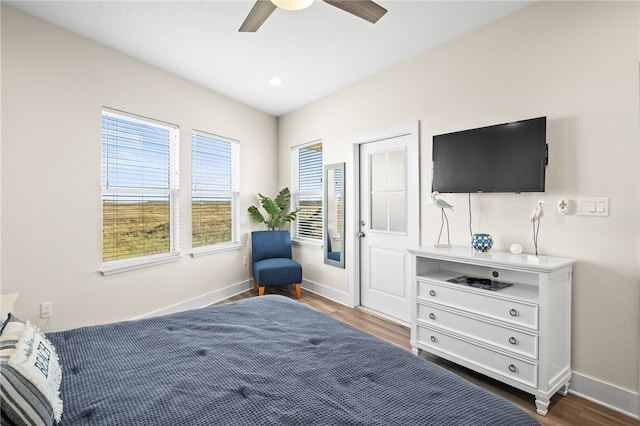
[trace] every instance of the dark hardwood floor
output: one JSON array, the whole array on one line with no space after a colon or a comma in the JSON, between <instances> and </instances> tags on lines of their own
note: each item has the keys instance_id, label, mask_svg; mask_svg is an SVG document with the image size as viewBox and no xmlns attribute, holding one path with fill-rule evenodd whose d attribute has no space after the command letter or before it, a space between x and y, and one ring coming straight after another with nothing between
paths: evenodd
<instances>
[{"instance_id":1,"label":"dark hardwood floor","mask_svg":"<svg viewBox=\"0 0 640 426\"><path fill-rule=\"evenodd\" d=\"M534 397L526 393L439 358L423 353L422 357L452 371L470 381L511 401L533 416L544 425L588 425L599 426L632 425L639 426L640 422L622 414L571 394L564 397L556 394L552 399L548 414L544 417L540 416L535 413ZM406 327L394 323L358 308L350 308L310 292L303 290L302 297L298 301L359 329L389 342L410 352L410 330ZM267 294L274 293L285 295L295 300L295 290L284 287L277 288L267 288ZM225 303L236 300L252 297L258 297L256 291L250 290L225 300L219 303Z\"/></svg>"}]
</instances>

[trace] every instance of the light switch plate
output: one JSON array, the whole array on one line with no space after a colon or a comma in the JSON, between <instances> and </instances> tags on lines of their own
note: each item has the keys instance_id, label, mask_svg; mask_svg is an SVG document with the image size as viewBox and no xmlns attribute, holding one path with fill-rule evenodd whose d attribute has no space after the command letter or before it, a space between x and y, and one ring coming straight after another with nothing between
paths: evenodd
<instances>
[{"instance_id":1,"label":"light switch plate","mask_svg":"<svg viewBox=\"0 0 640 426\"><path fill-rule=\"evenodd\" d=\"M609 198L578 198L578 215L585 216L609 216Z\"/></svg>"}]
</instances>

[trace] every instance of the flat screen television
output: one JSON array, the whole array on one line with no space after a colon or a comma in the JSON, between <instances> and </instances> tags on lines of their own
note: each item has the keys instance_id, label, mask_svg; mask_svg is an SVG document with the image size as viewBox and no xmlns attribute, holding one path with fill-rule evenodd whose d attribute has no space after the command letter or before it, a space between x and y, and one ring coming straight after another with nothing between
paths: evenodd
<instances>
[{"instance_id":1,"label":"flat screen television","mask_svg":"<svg viewBox=\"0 0 640 426\"><path fill-rule=\"evenodd\" d=\"M546 116L433 136L433 170L432 191L443 193L508 192L518 193L523 192L545 192L545 169L548 162L546 136Z\"/></svg>"}]
</instances>

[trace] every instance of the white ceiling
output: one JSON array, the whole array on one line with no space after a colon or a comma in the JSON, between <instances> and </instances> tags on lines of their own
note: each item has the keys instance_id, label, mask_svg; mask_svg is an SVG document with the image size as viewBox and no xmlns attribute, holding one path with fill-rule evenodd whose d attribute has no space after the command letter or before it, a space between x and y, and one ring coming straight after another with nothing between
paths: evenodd
<instances>
[{"instance_id":1,"label":"white ceiling","mask_svg":"<svg viewBox=\"0 0 640 426\"><path fill-rule=\"evenodd\" d=\"M300 11L276 10L256 33L239 33L238 29L254 4L253 0L218 1L214 0L149 1L8 1L10 5L52 23L275 116L280 116L430 49L527 6L534 1L417 1L381 0L376 2L389 11L376 24L372 24L319 0L307 9ZM279 77L284 83L276 87L268 84L271 77Z\"/></svg>"}]
</instances>

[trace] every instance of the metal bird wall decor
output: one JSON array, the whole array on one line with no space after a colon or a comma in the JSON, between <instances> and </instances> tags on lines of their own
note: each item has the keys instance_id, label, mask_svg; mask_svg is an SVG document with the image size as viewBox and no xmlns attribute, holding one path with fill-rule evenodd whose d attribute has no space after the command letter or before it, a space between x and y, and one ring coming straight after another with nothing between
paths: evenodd
<instances>
[{"instance_id":1,"label":"metal bird wall decor","mask_svg":"<svg viewBox=\"0 0 640 426\"><path fill-rule=\"evenodd\" d=\"M449 227L449 222L445 210L449 209L453 211L453 206L447 202L436 197L441 197L445 196L441 194L437 191L433 191L430 196L430 202L435 206L441 209L441 226L437 242L436 247L443 248L451 248L450 240ZM443 230L446 221L447 237L447 244L442 244L440 243Z\"/></svg>"},{"instance_id":2,"label":"metal bird wall decor","mask_svg":"<svg viewBox=\"0 0 640 426\"><path fill-rule=\"evenodd\" d=\"M538 256L538 237L540 226L540 220L544 215L543 206L545 203L542 199L538 199L536 208L533 211L531 215L531 220L533 228L533 237L535 253L535 256Z\"/></svg>"}]
</instances>

